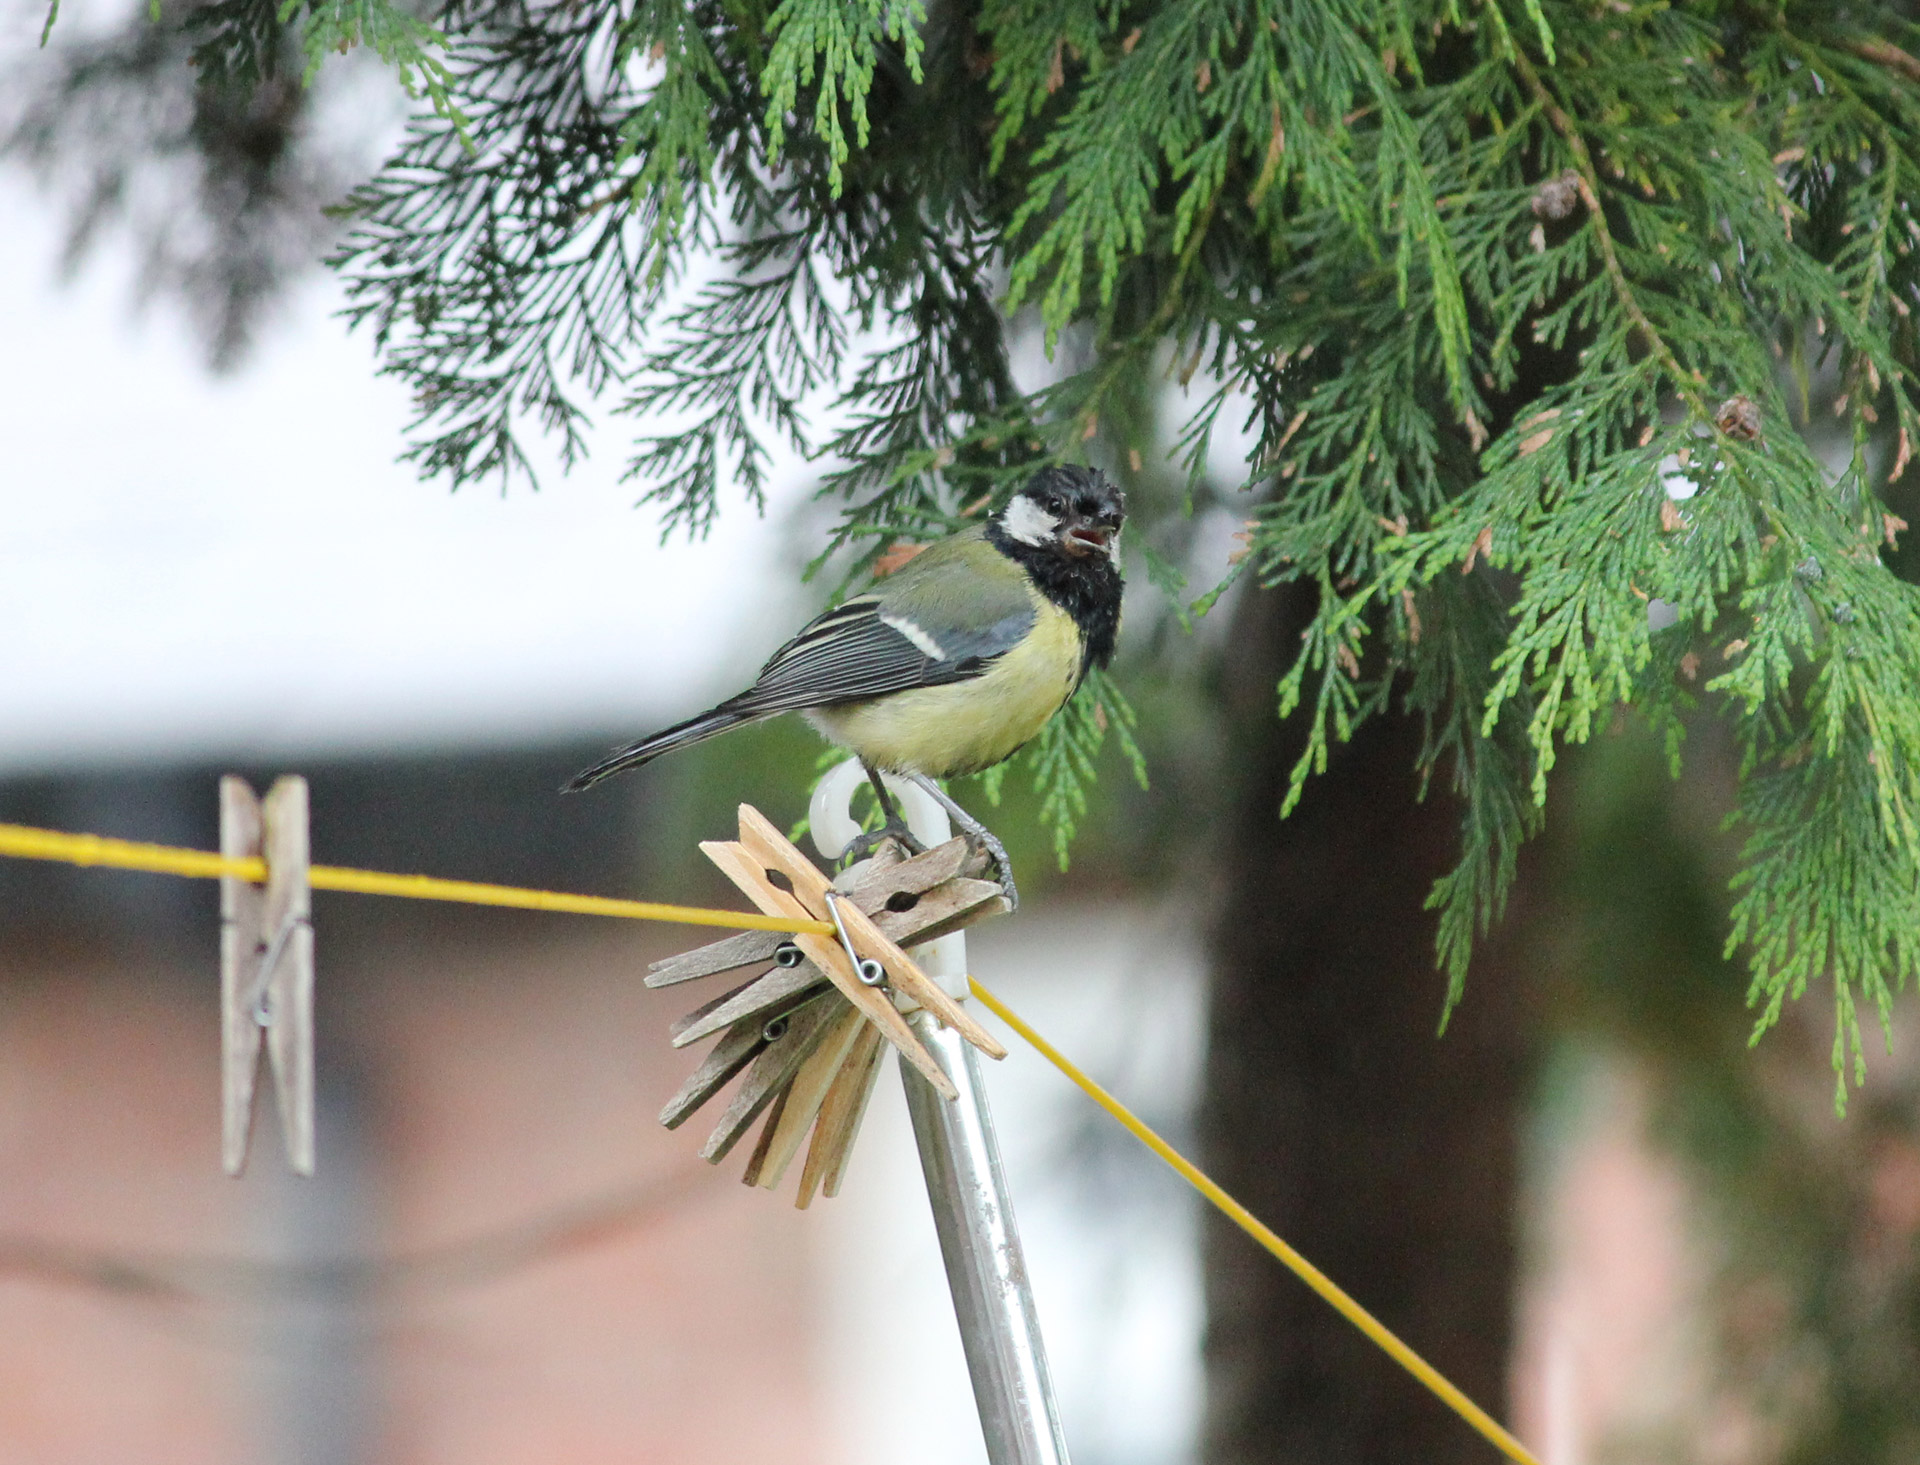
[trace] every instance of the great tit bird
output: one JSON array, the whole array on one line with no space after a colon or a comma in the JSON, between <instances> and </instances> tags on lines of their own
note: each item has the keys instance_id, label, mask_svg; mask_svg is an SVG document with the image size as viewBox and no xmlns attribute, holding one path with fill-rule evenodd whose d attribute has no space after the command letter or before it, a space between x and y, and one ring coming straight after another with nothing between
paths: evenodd
<instances>
[{"instance_id":1,"label":"great tit bird","mask_svg":"<svg viewBox=\"0 0 1920 1465\"><path fill-rule=\"evenodd\" d=\"M1120 489L1094 468L1054 467L1041 470L990 521L932 544L871 590L823 612L772 655L751 687L695 717L638 740L568 782L571 793L676 749L788 711L801 711L826 738L852 752L867 769L891 829L901 828L878 774L899 774L927 790L996 860L1010 899L1017 900L1005 851L996 838L955 804L934 780L978 773L1007 759L1041 730L1094 667L1105 667L1114 652L1124 592L1117 551L1125 504Z\"/></svg>"}]
</instances>

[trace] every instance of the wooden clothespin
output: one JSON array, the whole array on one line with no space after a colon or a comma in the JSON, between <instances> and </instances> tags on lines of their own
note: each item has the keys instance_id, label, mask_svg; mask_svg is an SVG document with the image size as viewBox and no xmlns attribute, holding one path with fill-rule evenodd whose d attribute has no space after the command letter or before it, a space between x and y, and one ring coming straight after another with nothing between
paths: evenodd
<instances>
[{"instance_id":1,"label":"wooden clothespin","mask_svg":"<svg viewBox=\"0 0 1920 1465\"><path fill-rule=\"evenodd\" d=\"M314 1065L313 1032L314 941L311 920L308 786L302 777L278 778L262 802L244 780L229 775L220 781L221 853L229 857L264 857L268 879L264 888L229 875L221 878L221 917L223 1162L228 1174L239 1175L246 1162L263 1038L274 1082L289 1168L305 1176L314 1172Z\"/></svg>"},{"instance_id":2,"label":"wooden clothespin","mask_svg":"<svg viewBox=\"0 0 1920 1465\"><path fill-rule=\"evenodd\" d=\"M655 964L646 982L656 988L755 966L750 980L688 1014L672 1028L675 1047L719 1034L717 1045L661 1113L663 1125L676 1127L738 1075L745 1075L701 1153L712 1162L723 1158L764 1112L767 1117L743 1179L769 1189L776 1187L811 1129L813 1136L796 1203L804 1208L818 1191L835 1195L875 1083L885 1043L890 1043L949 1099L953 1085L902 1017L902 1008L924 1007L991 1057L1003 1057L1005 1049L914 963L904 950L1008 909L1000 885L980 878L985 861L960 838L908 859L892 844L833 883L751 806L742 805L737 842L707 842L701 848L763 912L831 922L837 935L745 933Z\"/></svg>"}]
</instances>

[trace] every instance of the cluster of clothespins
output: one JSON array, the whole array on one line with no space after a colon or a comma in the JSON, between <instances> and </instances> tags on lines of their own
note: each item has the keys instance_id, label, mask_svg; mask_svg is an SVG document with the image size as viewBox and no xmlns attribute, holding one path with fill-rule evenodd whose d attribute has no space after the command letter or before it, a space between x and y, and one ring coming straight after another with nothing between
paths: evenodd
<instances>
[{"instance_id":1,"label":"cluster of clothespins","mask_svg":"<svg viewBox=\"0 0 1920 1465\"><path fill-rule=\"evenodd\" d=\"M922 1008L989 1056L1004 1057L1005 1049L905 952L1009 908L999 883L981 878L986 858L960 837L911 857L892 841L832 882L753 807L741 805L737 842L705 842L700 848L763 913L830 922L837 934L747 932L653 964L646 985L664 987L723 973L753 972L745 982L684 1016L671 1030L676 1048L718 1035L717 1043L662 1111L662 1124L676 1128L738 1075L745 1074L700 1153L717 1164L764 1113L766 1118L743 1177L748 1184L777 1188L811 1129L813 1135L795 1200L804 1209L817 1193L836 1194L878 1073L884 1043L890 1043L945 1098L956 1096L948 1076L902 1015L902 1009Z\"/></svg>"},{"instance_id":2,"label":"cluster of clothespins","mask_svg":"<svg viewBox=\"0 0 1920 1465\"><path fill-rule=\"evenodd\" d=\"M662 1123L676 1128L738 1076L745 1075L700 1153L718 1163L763 1114L767 1117L745 1173L747 1183L774 1189L812 1131L796 1202L804 1208L816 1193L836 1194L888 1042L945 1097L954 1097L953 1084L903 1015L920 1007L996 1059L1006 1050L905 952L1009 908L999 883L982 878L986 859L961 837L911 857L891 840L833 883L752 806L740 806L738 841L705 843L700 848L765 915L831 925L835 934L749 930L655 964L645 981L659 988L722 973L749 973L746 981L679 1020L670 1031L676 1048L718 1035L717 1043L664 1109ZM263 1050L274 1080L288 1163L299 1174L314 1168L314 943L311 914L308 790L304 778L277 779L263 801L243 779L226 777L220 787L222 857L265 860L265 887L232 874L221 876L223 1160L229 1174L245 1165Z\"/></svg>"}]
</instances>

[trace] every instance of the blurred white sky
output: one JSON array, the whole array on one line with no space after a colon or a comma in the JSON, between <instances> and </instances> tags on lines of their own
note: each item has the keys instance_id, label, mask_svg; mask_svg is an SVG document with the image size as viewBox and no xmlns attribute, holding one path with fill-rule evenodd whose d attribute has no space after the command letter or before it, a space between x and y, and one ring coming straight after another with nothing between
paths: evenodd
<instances>
[{"instance_id":1,"label":"blurred white sky","mask_svg":"<svg viewBox=\"0 0 1920 1465\"><path fill-rule=\"evenodd\" d=\"M531 492L448 491L395 462L408 403L399 385L376 378L369 344L346 334L331 279L306 288L232 379L210 378L196 344L165 303L132 317L128 250L105 247L71 283L57 280L58 217L16 173L0 177L0 773L189 756L230 758L400 744L519 741L566 734L635 735L750 669L799 609L771 587L792 583L777 538L781 513L727 512L709 543L659 548L657 522L617 480L624 425L605 433L587 466ZM784 475L787 502L806 487L797 462Z\"/></svg>"}]
</instances>

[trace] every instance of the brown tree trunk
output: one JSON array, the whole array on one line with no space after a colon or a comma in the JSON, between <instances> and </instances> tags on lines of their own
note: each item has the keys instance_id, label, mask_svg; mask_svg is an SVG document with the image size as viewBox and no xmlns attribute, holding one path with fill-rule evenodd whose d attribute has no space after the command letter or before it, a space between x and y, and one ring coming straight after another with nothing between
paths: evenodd
<instances>
[{"instance_id":1,"label":"brown tree trunk","mask_svg":"<svg viewBox=\"0 0 1920 1465\"><path fill-rule=\"evenodd\" d=\"M1437 791L1418 804L1413 770L1422 730L1400 716L1377 718L1337 753L1288 820L1276 816L1300 734L1274 718L1274 685L1312 609L1312 591L1250 591L1239 608L1228 692L1241 784L1226 830L1224 907L1214 942L1210 1048L1200 1124L1207 1162L1215 1177L1484 1407L1503 1418L1515 1259L1516 1142L1526 1028L1512 957L1490 943L1476 959L1465 1000L1444 1037L1435 1036L1445 983L1433 964L1434 916L1422 908L1432 882L1457 857L1457 809ZM1489 1445L1225 1219L1210 1213L1204 1239L1208 1307L1205 1460L1210 1465L1486 1465Z\"/></svg>"}]
</instances>

